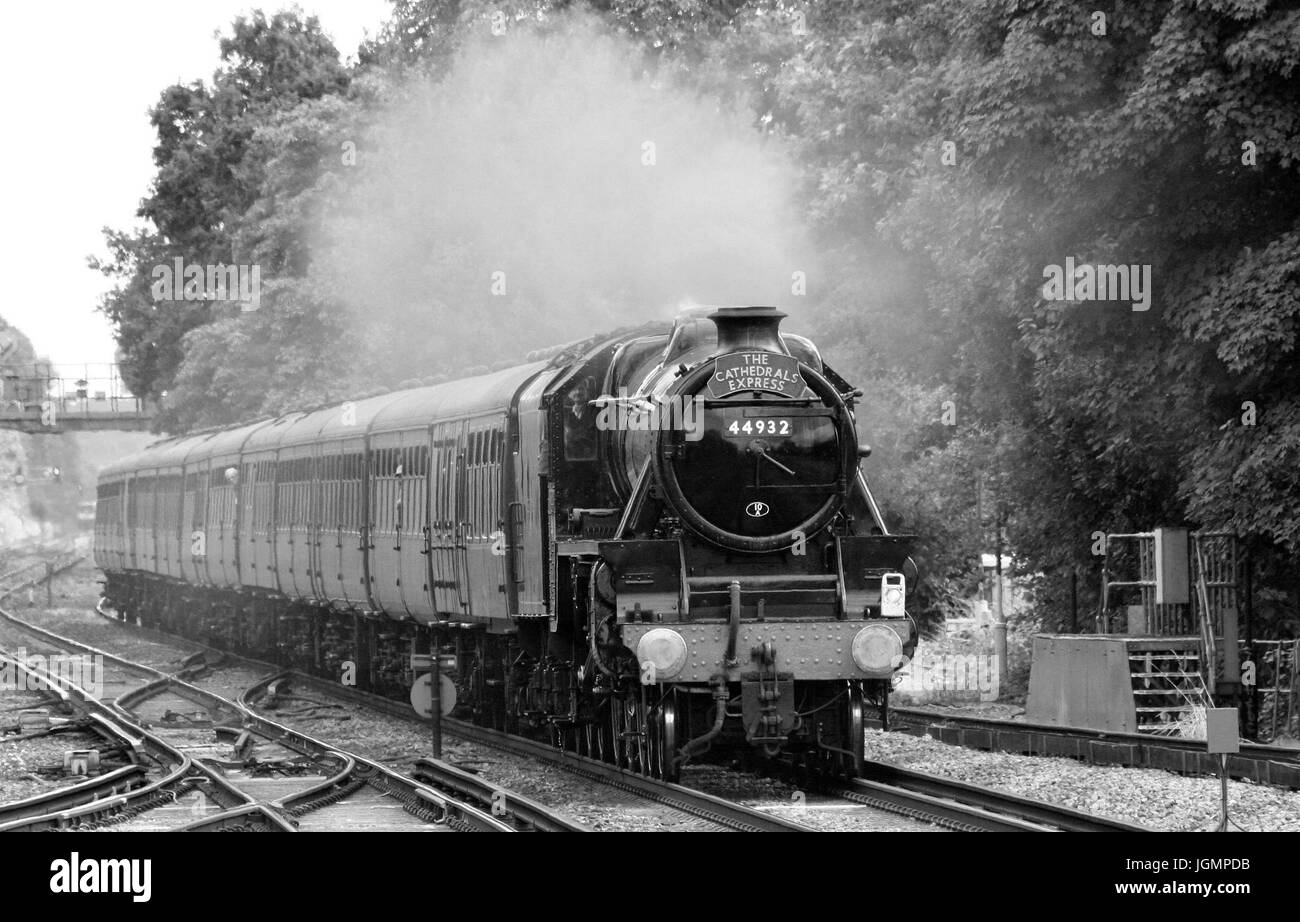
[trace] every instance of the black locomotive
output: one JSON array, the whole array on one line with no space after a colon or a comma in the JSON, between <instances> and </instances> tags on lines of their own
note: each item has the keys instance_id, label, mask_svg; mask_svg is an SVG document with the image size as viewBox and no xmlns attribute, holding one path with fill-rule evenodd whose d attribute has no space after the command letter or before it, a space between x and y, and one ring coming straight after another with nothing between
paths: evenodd
<instances>
[{"instance_id":1,"label":"black locomotive","mask_svg":"<svg viewBox=\"0 0 1300 922\"><path fill-rule=\"evenodd\" d=\"M597 336L492 374L160 442L102 472L98 489L95 562L106 572L106 601L126 616L390 694L403 694L412 684L411 655L436 650L447 667L444 706L487 725L549 735L557 744L669 779L688 762L706 757L787 755L817 770L854 774L862 768L864 707L886 710L892 675L912 656L918 633L905 608L906 582L913 576L906 537L889 534L863 475L852 409L857 392L828 367L810 340L778 330L783 314L770 307L688 311L675 321Z\"/></svg>"}]
</instances>

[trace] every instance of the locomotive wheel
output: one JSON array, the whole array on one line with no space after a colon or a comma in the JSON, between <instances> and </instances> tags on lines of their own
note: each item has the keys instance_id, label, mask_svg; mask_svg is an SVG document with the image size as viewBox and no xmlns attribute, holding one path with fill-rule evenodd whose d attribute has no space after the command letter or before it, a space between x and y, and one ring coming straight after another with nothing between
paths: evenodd
<instances>
[{"instance_id":1,"label":"locomotive wheel","mask_svg":"<svg viewBox=\"0 0 1300 922\"><path fill-rule=\"evenodd\" d=\"M638 694L631 695L635 734L633 739L636 762L634 770L647 775L652 772L650 756L650 740L654 733L650 710L648 705L646 686L641 685Z\"/></svg>"},{"instance_id":2,"label":"locomotive wheel","mask_svg":"<svg viewBox=\"0 0 1300 922\"><path fill-rule=\"evenodd\" d=\"M610 697L610 733L612 741L612 762L618 767L640 773L648 773L648 762L646 750L647 724L643 690L639 689L628 693L625 697Z\"/></svg>"},{"instance_id":3,"label":"locomotive wheel","mask_svg":"<svg viewBox=\"0 0 1300 922\"><path fill-rule=\"evenodd\" d=\"M645 699L645 686L640 686L637 690L629 694L623 703L625 730L625 744L624 749L627 769L644 774L649 774L648 743L649 728L648 711Z\"/></svg>"},{"instance_id":4,"label":"locomotive wheel","mask_svg":"<svg viewBox=\"0 0 1300 922\"><path fill-rule=\"evenodd\" d=\"M593 750L588 754L599 761L606 762L611 761L610 749L607 743L607 730L603 724L592 722L591 731Z\"/></svg>"},{"instance_id":5,"label":"locomotive wheel","mask_svg":"<svg viewBox=\"0 0 1300 922\"><path fill-rule=\"evenodd\" d=\"M679 778L679 769L675 759L677 751L677 712L675 698L670 691L662 697L652 716L650 735L650 761L652 774L657 778L676 783Z\"/></svg>"},{"instance_id":6,"label":"locomotive wheel","mask_svg":"<svg viewBox=\"0 0 1300 922\"><path fill-rule=\"evenodd\" d=\"M623 700L612 695L608 698L609 718L608 722L609 730L609 743L607 761L619 767L624 767L625 736Z\"/></svg>"},{"instance_id":7,"label":"locomotive wheel","mask_svg":"<svg viewBox=\"0 0 1300 922\"><path fill-rule=\"evenodd\" d=\"M846 772L852 777L861 777L864 769L865 734L864 719L865 707L861 683L850 681L846 711L845 748L854 754L851 763L845 766Z\"/></svg>"}]
</instances>

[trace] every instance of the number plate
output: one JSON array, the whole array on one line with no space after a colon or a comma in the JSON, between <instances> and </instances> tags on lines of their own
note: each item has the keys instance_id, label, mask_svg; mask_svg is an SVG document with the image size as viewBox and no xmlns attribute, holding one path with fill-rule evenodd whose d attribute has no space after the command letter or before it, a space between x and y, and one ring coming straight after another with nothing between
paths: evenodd
<instances>
[{"instance_id":1,"label":"number plate","mask_svg":"<svg viewBox=\"0 0 1300 922\"><path fill-rule=\"evenodd\" d=\"M724 435L735 438L751 438L763 436L773 437L790 436L794 430L791 420L782 418L761 417L734 420L727 424L723 430Z\"/></svg>"}]
</instances>

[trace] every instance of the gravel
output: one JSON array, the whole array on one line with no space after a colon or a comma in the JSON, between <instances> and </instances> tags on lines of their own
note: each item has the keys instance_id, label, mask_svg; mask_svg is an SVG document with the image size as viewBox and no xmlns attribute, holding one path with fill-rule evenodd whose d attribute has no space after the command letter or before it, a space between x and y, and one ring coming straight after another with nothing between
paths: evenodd
<instances>
[{"instance_id":1,"label":"gravel","mask_svg":"<svg viewBox=\"0 0 1300 922\"><path fill-rule=\"evenodd\" d=\"M21 800L75 783L81 779L68 777L62 774L64 755L68 750L102 748L106 745L102 737L86 731L70 730L44 736L19 736L16 732L19 711L43 706L48 708L53 716L58 716L58 705L50 706L49 701L39 693L9 689L0 692L0 804Z\"/></svg>"},{"instance_id":2,"label":"gravel","mask_svg":"<svg viewBox=\"0 0 1300 922\"><path fill-rule=\"evenodd\" d=\"M1219 821L1220 781L1216 778L1194 778L1154 769L1091 765L1064 758L977 751L945 744L931 737L868 730L867 757L892 764L1070 807L1090 814L1114 818L1159 830L1180 831L1213 830ZM1246 831L1300 831L1300 792L1232 780L1229 784L1229 816Z\"/></svg>"}]
</instances>

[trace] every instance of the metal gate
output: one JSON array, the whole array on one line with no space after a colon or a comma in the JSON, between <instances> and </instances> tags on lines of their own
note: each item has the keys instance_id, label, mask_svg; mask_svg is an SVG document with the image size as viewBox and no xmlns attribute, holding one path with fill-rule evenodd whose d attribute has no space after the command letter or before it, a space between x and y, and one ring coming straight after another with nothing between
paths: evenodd
<instances>
[{"instance_id":1,"label":"metal gate","mask_svg":"<svg viewBox=\"0 0 1300 922\"><path fill-rule=\"evenodd\" d=\"M1252 640L1249 644L1239 639L1238 628L1244 578L1236 535L1228 532L1191 533L1189 560L1191 591L1188 603L1156 604L1155 532L1107 535L1102 590L1103 603L1096 630L1159 637L1198 638L1201 652L1201 668L1208 687L1235 697L1244 676L1253 678L1252 694L1243 703L1250 713L1245 722L1257 739L1268 741L1283 735L1300 735L1300 640Z\"/></svg>"},{"instance_id":2,"label":"metal gate","mask_svg":"<svg viewBox=\"0 0 1300 922\"><path fill-rule=\"evenodd\" d=\"M1300 639L1285 640L1255 640L1251 651L1254 664L1257 699L1256 713L1257 735L1262 741L1272 741L1283 735L1300 736Z\"/></svg>"},{"instance_id":3,"label":"metal gate","mask_svg":"<svg viewBox=\"0 0 1300 922\"><path fill-rule=\"evenodd\" d=\"M1231 629L1236 624L1238 607L1238 553L1236 535L1225 532L1200 532L1191 535L1191 581L1195 588L1190 603L1156 604L1155 532L1106 535L1106 553L1103 569L1103 603L1101 632L1140 633L1155 636L1197 636L1201 623L1208 623L1211 636L1221 641L1224 635L1225 616ZM1114 590L1136 590L1138 601L1124 610L1113 609ZM1143 623L1140 627L1130 624L1129 620L1139 606Z\"/></svg>"}]
</instances>

